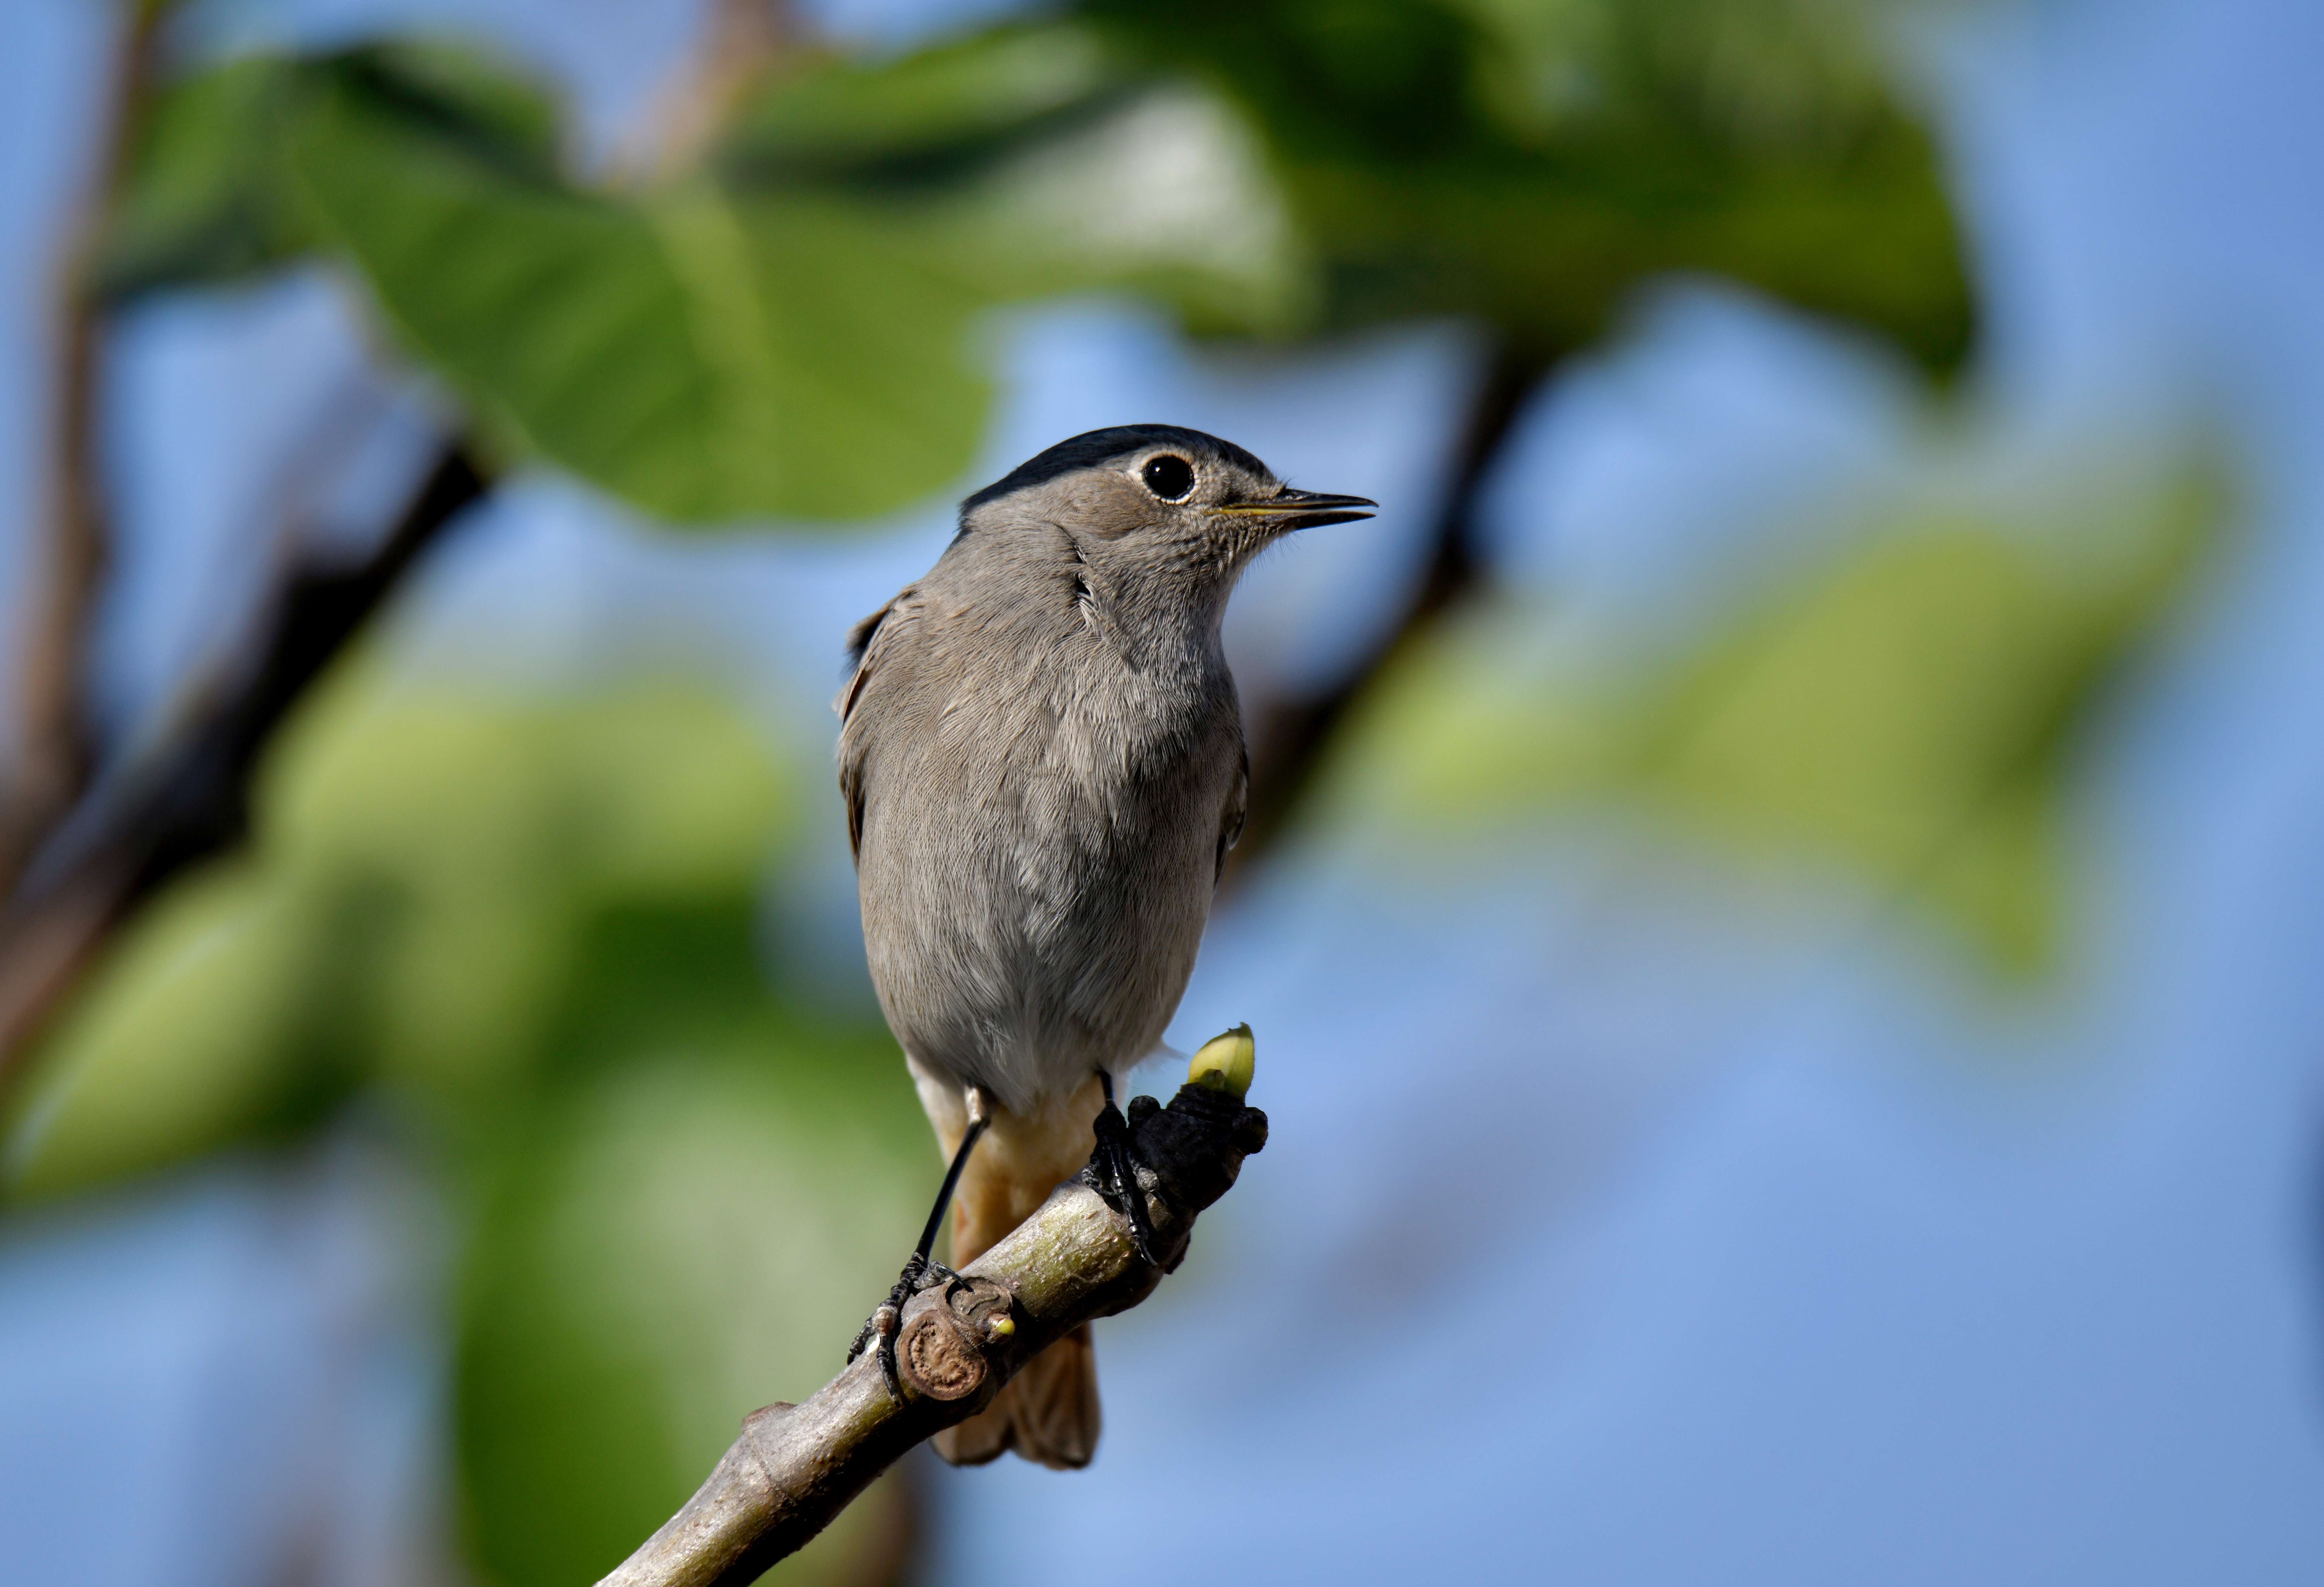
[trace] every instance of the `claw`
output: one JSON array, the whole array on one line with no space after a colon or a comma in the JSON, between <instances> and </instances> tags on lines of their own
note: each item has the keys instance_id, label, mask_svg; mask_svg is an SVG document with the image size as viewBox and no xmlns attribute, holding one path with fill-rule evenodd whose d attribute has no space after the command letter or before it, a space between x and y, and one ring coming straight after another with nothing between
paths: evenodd
<instances>
[{"instance_id":1,"label":"claw","mask_svg":"<svg viewBox=\"0 0 2324 1587\"><path fill-rule=\"evenodd\" d=\"M876 1342L884 1383L892 1400L899 1406L905 1403L896 1352L902 1310L913 1295L941 1282L949 1287L962 1282L959 1275L929 1257L945 1213L972 1151L989 1123L988 1103L981 1089L971 1085L964 1093L969 1123L952 1161L917 1248L908 1259L888 1299L875 1310L851 1346L846 1359L851 1364Z\"/></svg>"},{"instance_id":2,"label":"claw","mask_svg":"<svg viewBox=\"0 0 2324 1587\"><path fill-rule=\"evenodd\" d=\"M1133 1244L1143 1260L1152 1267L1161 1267L1145 1195L1136 1176L1137 1163L1127 1121L1110 1096L1094 1121L1096 1141L1092 1162L1084 1174L1084 1181L1129 1221Z\"/></svg>"},{"instance_id":3,"label":"claw","mask_svg":"<svg viewBox=\"0 0 2324 1587\"><path fill-rule=\"evenodd\" d=\"M940 1286L949 1289L963 1281L958 1274L944 1265L917 1252L908 1259L888 1298L875 1310L849 1349L846 1360L851 1364L876 1342L883 1382L891 1399L900 1407L905 1401L896 1352L902 1309L914 1295Z\"/></svg>"}]
</instances>

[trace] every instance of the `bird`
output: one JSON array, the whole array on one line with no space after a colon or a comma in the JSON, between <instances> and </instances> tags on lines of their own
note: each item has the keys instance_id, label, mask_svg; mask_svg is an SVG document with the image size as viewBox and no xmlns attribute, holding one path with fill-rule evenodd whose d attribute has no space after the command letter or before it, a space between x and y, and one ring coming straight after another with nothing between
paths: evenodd
<instances>
[{"instance_id":1,"label":"bird","mask_svg":"<svg viewBox=\"0 0 2324 1587\"><path fill-rule=\"evenodd\" d=\"M1249 758L1221 626L1232 590L1255 557L1290 531L1372 517L1375 501L1293 488L1244 447L1190 428L1140 423L1092 430L1055 444L962 503L954 538L930 570L853 628L839 697L838 780L855 864L867 960L878 998L949 1167L917 1250L849 1355L877 1346L891 1394L897 1394L893 1328L904 1299L941 1273L929 1254L950 1201L953 1264L967 1267L1088 1163L1146 1261L1156 1257L1115 1084L1156 1050L1188 983L1215 890L1249 809ZM936 1435L937 1453L954 1464L979 1464L1010 1452L1056 1470L1087 1465L1102 1425L1091 1335L1085 1324L1028 1361L982 1412Z\"/></svg>"}]
</instances>

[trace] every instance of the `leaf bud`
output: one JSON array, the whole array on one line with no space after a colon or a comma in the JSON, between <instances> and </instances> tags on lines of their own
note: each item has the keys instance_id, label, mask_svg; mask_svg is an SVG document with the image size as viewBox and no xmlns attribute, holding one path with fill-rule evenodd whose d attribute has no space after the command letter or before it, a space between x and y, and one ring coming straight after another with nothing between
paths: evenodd
<instances>
[{"instance_id":1,"label":"leaf bud","mask_svg":"<svg viewBox=\"0 0 2324 1587\"><path fill-rule=\"evenodd\" d=\"M1255 1043L1250 1027L1245 1022L1205 1043L1191 1058L1187 1077L1188 1083L1227 1093L1239 1099L1247 1095L1255 1071Z\"/></svg>"}]
</instances>

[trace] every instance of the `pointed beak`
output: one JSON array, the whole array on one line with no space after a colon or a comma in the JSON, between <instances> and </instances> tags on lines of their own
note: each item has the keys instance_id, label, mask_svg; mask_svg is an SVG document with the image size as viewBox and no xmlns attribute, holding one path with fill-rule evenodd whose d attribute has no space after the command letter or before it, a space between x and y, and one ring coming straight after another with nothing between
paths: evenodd
<instances>
[{"instance_id":1,"label":"pointed beak","mask_svg":"<svg viewBox=\"0 0 2324 1587\"><path fill-rule=\"evenodd\" d=\"M1372 517L1379 503L1367 498L1300 490L1284 485L1273 495L1259 501L1221 506L1214 511L1224 515L1264 518L1287 531L1360 521Z\"/></svg>"}]
</instances>

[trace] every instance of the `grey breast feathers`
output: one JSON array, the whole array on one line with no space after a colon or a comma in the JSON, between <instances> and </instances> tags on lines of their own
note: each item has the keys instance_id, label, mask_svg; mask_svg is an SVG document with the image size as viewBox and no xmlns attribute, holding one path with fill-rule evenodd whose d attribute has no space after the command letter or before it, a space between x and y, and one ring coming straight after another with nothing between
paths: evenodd
<instances>
[{"instance_id":1,"label":"grey breast feathers","mask_svg":"<svg viewBox=\"0 0 2324 1587\"><path fill-rule=\"evenodd\" d=\"M909 587L862 626L858 665L841 695L840 779L858 864L867 952L882 1007L899 1039L922 1065L993 1091L1005 1105L1020 1109L1079 1085L1095 1067L1119 1071L1155 1047L1184 990L1205 920L1230 820L1239 826L1242 768L1240 723L1223 667L1195 677L1130 669L1094 624L1051 620L1072 611L1070 595L1056 605L964 600L928 580Z\"/></svg>"}]
</instances>

